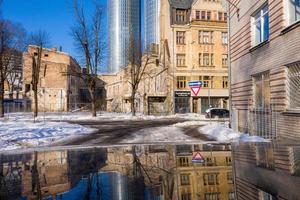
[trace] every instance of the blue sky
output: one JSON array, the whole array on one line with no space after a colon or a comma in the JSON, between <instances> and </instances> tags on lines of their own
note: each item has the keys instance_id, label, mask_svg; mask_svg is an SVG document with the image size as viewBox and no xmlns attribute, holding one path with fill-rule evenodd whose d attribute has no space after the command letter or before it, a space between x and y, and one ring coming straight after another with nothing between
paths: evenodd
<instances>
[{"instance_id":1,"label":"blue sky","mask_svg":"<svg viewBox=\"0 0 300 200\"><path fill-rule=\"evenodd\" d=\"M21 23L28 33L36 31L40 29L47 31L49 33L51 46L56 47L62 46L64 52L66 52L76 58L78 54L74 46L73 40L70 34L70 28L74 21L72 10L72 0L4 0L4 3L2 7L2 15L3 17L12 21ZM84 0L84 6L87 11L93 11L92 0ZM106 0L98 0L104 7L107 12L107 7ZM106 17L104 21L106 25ZM105 34L103 37L107 37Z\"/></svg>"}]
</instances>

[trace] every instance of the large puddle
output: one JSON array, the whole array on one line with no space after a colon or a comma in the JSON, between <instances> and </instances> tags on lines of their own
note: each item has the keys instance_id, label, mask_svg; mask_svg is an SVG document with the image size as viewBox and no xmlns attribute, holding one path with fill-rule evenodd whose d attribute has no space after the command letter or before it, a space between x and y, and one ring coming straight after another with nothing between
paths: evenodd
<instances>
[{"instance_id":1,"label":"large puddle","mask_svg":"<svg viewBox=\"0 0 300 200\"><path fill-rule=\"evenodd\" d=\"M19 200L23 199L34 200L38 199L75 200L227 200L240 199L275 200L280 199L295 200L300 199L300 145L283 143L258 143L212 144L160 145L142 145L83 147L63 147L59 149L43 150L29 152L7 152L0 155L0 200L6 200L15 199Z\"/></svg>"}]
</instances>

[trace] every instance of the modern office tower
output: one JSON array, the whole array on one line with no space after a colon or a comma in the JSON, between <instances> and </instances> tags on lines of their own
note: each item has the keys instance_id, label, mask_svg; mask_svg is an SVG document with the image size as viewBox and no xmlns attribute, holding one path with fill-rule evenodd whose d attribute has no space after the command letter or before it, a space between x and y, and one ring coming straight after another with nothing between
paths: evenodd
<instances>
[{"instance_id":1,"label":"modern office tower","mask_svg":"<svg viewBox=\"0 0 300 200\"><path fill-rule=\"evenodd\" d=\"M128 53L130 48L130 44L133 44L130 40L134 42L134 50L140 47L139 43L141 32L141 0L110 0L108 4L108 31L109 45L108 49L109 53L108 64L108 71L113 73L119 71L119 69L126 67L128 64Z\"/></svg>"},{"instance_id":2,"label":"modern office tower","mask_svg":"<svg viewBox=\"0 0 300 200\"><path fill-rule=\"evenodd\" d=\"M159 44L160 40L160 10L161 0L144 0L144 49L147 50L153 44Z\"/></svg>"}]
</instances>

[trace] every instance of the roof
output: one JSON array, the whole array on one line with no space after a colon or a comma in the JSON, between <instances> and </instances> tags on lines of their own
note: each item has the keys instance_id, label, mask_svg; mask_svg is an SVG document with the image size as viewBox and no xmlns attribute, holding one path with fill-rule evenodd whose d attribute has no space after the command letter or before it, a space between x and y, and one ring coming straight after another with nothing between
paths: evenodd
<instances>
[{"instance_id":1,"label":"roof","mask_svg":"<svg viewBox=\"0 0 300 200\"><path fill-rule=\"evenodd\" d=\"M170 4L171 7L176 8L183 9L187 9L191 8L194 1L195 0L169 0Z\"/></svg>"}]
</instances>

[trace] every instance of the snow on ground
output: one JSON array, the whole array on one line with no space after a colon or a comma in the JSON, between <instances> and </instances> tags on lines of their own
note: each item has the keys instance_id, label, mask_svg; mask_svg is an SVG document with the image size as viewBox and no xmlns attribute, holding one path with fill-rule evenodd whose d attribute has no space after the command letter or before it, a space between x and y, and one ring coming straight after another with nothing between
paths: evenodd
<instances>
[{"instance_id":1,"label":"snow on ground","mask_svg":"<svg viewBox=\"0 0 300 200\"><path fill-rule=\"evenodd\" d=\"M143 129L132 134L132 137L127 138L121 141L121 143L149 143L168 142L172 142L176 143L178 142L182 143L189 142L201 142L195 138L185 135L182 130L178 127L174 126L165 126L163 127L159 127L149 128Z\"/></svg>"},{"instance_id":2,"label":"snow on ground","mask_svg":"<svg viewBox=\"0 0 300 200\"><path fill-rule=\"evenodd\" d=\"M144 120L167 119L175 119L198 120L207 120L204 115L190 113L188 114L180 114L164 116L153 116L137 114L138 115L133 117L130 113L114 113L102 112L97 114L97 117L92 117L90 112L62 112L58 113L52 112L54 113L39 113L38 117L34 120L41 121L71 121L94 120L112 120L116 121L121 120ZM8 119L11 121L34 121L33 114L31 113L9 113L11 114L6 114L6 119Z\"/></svg>"},{"instance_id":3,"label":"snow on ground","mask_svg":"<svg viewBox=\"0 0 300 200\"><path fill-rule=\"evenodd\" d=\"M202 126L208 124L208 122L206 121L187 121L179 123L178 123L171 125L177 127L181 127L196 126Z\"/></svg>"},{"instance_id":4,"label":"snow on ground","mask_svg":"<svg viewBox=\"0 0 300 200\"><path fill-rule=\"evenodd\" d=\"M228 124L223 123L211 123L199 128L199 131L204 134L220 142L269 142L269 140L256 136L249 136L249 134L247 134L236 132L229 128L228 129Z\"/></svg>"},{"instance_id":5,"label":"snow on ground","mask_svg":"<svg viewBox=\"0 0 300 200\"><path fill-rule=\"evenodd\" d=\"M51 122L43 123L41 122L37 123L27 122L5 121L0 121L0 151L5 150L10 150L19 148L40 146L49 145L55 141L69 139L72 137L76 137L91 133L96 130L89 128L83 126L75 124L71 124L64 122Z\"/></svg>"}]
</instances>

